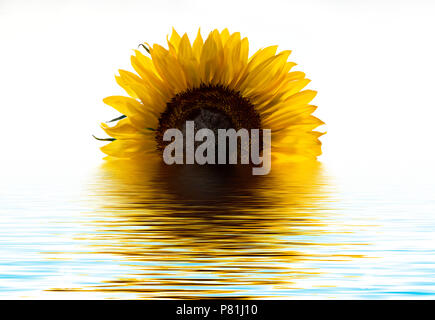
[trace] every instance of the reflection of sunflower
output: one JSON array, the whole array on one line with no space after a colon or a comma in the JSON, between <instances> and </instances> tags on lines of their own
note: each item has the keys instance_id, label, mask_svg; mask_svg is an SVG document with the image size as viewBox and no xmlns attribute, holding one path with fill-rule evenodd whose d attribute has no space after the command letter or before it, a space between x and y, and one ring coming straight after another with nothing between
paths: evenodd
<instances>
[{"instance_id":1,"label":"reflection of sunflower","mask_svg":"<svg viewBox=\"0 0 435 320\"><path fill-rule=\"evenodd\" d=\"M314 159L321 154L321 143L318 138L323 134L312 130L324 123L312 115L316 107L308 104L317 93L311 90L301 91L309 82L304 73L290 70L296 63L286 61L291 51L283 51L276 54L277 46L271 46L260 50L248 58L249 45L247 38L241 39L240 33L230 34L226 28L223 32L212 31L204 42L199 32L192 45L186 33L181 38L174 29L168 43L169 51L159 45L145 47L151 58L138 51L131 59L132 64L138 75L121 69L115 80L131 97L113 96L105 98L104 102L123 114L115 126L111 127L103 123L102 127L112 138L112 142L102 147L102 151L111 157L120 158L140 158L153 153L164 145L162 138L164 131L169 128L181 128L186 120L192 120L200 126L215 130L221 128L272 129L272 156L287 160Z\"/></svg>"},{"instance_id":2,"label":"reflection of sunflower","mask_svg":"<svg viewBox=\"0 0 435 320\"><path fill-rule=\"evenodd\" d=\"M314 280L322 274L312 266L312 261L326 261L332 257L324 254L325 250L339 249L349 244L325 242L324 236L337 231L332 223L330 229L329 188L319 161L274 164L274 170L267 176L253 176L248 166L165 166L157 156L153 161L138 161L126 159L104 162L95 180L93 202L96 206L88 215L86 221L87 227L95 228L96 232L89 232L86 238L90 245L82 250L98 255L110 255L115 264L121 261L123 267L129 265L123 274L104 273L100 283L87 285L72 290L94 292L116 298L127 293L133 298L189 299L194 298L258 298L262 299L288 297L289 293L311 284L309 280ZM350 260L358 257L352 255L341 258Z\"/></svg>"}]
</instances>

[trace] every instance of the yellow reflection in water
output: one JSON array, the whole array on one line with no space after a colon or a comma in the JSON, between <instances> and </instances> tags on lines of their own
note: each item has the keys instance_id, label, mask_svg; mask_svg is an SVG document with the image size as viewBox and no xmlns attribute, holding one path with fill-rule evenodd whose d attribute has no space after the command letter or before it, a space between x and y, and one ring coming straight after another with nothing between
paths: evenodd
<instances>
[{"instance_id":1,"label":"yellow reflection in water","mask_svg":"<svg viewBox=\"0 0 435 320\"><path fill-rule=\"evenodd\" d=\"M106 162L102 169L95 193L96 201L100 204L92 215L92 223L96 230L94 234L85 236L92 241L92 250L96 253L113 255L113 259L127 264L131 271L115 278L106 280L99 285L79 288L73 290L121 293L134 293L140 298L250 297L271 297L277 292L298 288L294 280L316 276L317 270L301 268L301 263L312 258L310 254L310 246L322 245L314 240L324 232L324 217L329 214L325 207L328 197L325 193L321 165L316 162L287 165L274 164L271 174L267 176L252 176L251 168L244 166L168 166L158 161L151 161L145 164L128 161Z\"/></svg>"}]
</instances>

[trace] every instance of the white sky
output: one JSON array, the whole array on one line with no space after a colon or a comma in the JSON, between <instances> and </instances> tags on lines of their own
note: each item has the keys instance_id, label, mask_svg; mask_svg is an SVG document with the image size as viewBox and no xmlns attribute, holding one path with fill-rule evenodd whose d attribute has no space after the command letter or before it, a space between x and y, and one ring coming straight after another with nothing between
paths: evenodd
<instances>
[{"instance_id":1,"label":"white sky","mask_svg":"<svg viewBox=\"0 0 435 320\"><path fill-rule=\"evenodd\" d=\"M164 43L173 26L181 33L188 32L192 40L198 27L202 28L204 37L212 28L228 28L232 31L239 31L250 39L251 53L260 47L277 44L283 49L293 50L291 57L312 81L309 87L319 92L314 102L319 108L316 115L326 122L323 161L333 168L346 168L350 171L363 172L376 167L378 172L390 171L401 175L412 169L432 170L435 154L433 126L435 111L433 96L435 65L434 33L435 29L435 6L428 1L269 1L32 1L0 0L0 124L1 146L0 171L2 175L13 174L43 173L77 169L100 162L99 142L93 140L91 134L103 135L98 124L117 114L101 102L104 97L123 93L113 78L119 68L130 70L130 55L141 41Z\"/></svg>"}]
</instances>

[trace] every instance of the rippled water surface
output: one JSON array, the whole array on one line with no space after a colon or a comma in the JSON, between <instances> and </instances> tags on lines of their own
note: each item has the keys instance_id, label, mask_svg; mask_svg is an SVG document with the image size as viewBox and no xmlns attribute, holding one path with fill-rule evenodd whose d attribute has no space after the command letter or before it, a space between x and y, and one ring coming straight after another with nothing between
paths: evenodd
<instances>
[{"instance_id":1,"label":"rippled water surface","mask_svg":"<svg viewBox=\"0 0 435 320\"><path fill-rule=\"evenodd\" d=\"M252 176L249 167L170 167L151 162L145 165L130 163L110 163L82 174L52 175L47 178L23 176L6 179L1 183L0 228L0 298L169 298L227 297L242 298L435 298L434 189L430 178L406 182L388 177L360 174L356 180L344 173L338 177L321 164L275 165L270 176Z\"/></svg>"}]
</instances>

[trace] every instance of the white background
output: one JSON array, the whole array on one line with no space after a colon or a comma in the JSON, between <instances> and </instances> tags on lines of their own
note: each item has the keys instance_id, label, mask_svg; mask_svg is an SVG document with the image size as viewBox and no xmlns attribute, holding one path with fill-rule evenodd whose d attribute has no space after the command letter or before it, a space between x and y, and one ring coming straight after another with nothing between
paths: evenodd
<instances>
[{"instance_id":1,"label":"white background","mask_svg":"<svg viewBox=\"0 0 435 320\"><path fill-rule=\"evenodd\" d=\"M330 167L362 175L369 171L400 177L409 173L433 171L431 163L435 160L433 125L435 116L433 97L435 65L434 27L435 6L428 1L319 1L131 1L24 1L0 0L0 130L1 144L0 171L3 176L14 175L71 173L99 163L103 155L98 149L101 143L92 139L91 134L103 135L98 123L118 115L101 101L105 96L124 93L115 82L114 76L119 68L131 70L130 55L140 42L165 44L167 34L175 27L180 34L187 32L192 40L200 26L204 37L211 29L228 27L231 32L239 31L250 40L251 54L258 48L274 44L293 51L291 57L312 81L309 88L320 92L313 102L320 107L315 114L326 122L322 160Z\"/></svg>"}]
</instances>

